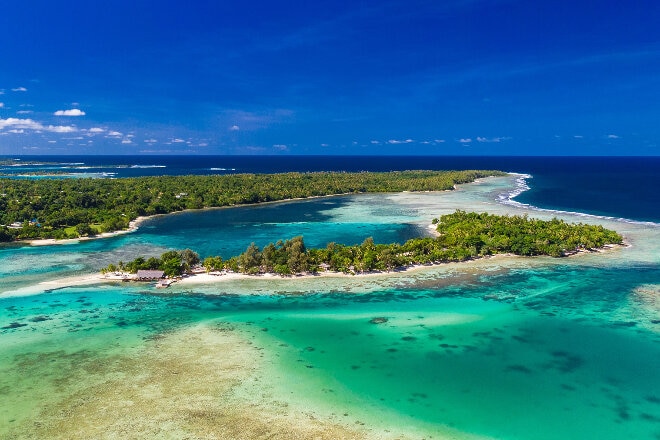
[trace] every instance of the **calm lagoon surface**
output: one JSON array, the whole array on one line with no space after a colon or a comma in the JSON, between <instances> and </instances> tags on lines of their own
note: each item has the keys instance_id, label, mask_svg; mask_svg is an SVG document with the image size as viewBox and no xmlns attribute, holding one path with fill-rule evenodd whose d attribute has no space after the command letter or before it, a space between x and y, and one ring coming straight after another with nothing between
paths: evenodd
<instances>
[{"instance_id":1,"label":"calm lagoon surface","mask_svg":"<svg viewBox=\"0 0 660 440\"><path fill-rule=\"evenodd\" d=\"M521 186L520 177L488 178L450 192L340 196L257 206L187 212L152 218L131 234L65 245L2 247L0 256L0 438L299 438L487 438L510 439L621 438L660 439L660 224L551 211L508 202ZM623 234L629 246L565 259L500 257L380 275L297 278L238 279L203 285L176 284L163 292L148 284L108 283L73 286L40 283L94 272L108 263L161 253L168 249L192 248L204 256L238 254L251 242L261 245L302 234L308 247L324 246L329 240L354 245L370 235L378 242L399 242L428 233L431 219L459 208L496 213L527 213L532 216L602 224Z\"/></svg>"}]
</instances>

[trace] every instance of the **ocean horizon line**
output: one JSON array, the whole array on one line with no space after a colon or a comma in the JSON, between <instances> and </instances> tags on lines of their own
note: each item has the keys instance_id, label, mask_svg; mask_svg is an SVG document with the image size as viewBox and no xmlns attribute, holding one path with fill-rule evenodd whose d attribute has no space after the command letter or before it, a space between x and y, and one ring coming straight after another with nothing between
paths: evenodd
<instances>
[{"instance_id":1,"label":"ocean horizon line","mask_svg":"<svg viewBox=\"0 0 660 440\"><path fill-rule=\"evenodd\" d=\"M247 154L210 154L183 152L171 153L157 152L159 153L117 154L91 153L83 154L33 154L29 153L17 154L0 154L0 159L7 159L29 157L31 158L36 157L222 157L269 158L276 157L280 158L293 157L372 157L377 158L400 157L425 157L440 158L444 157L459 158L482 158L486 159L491 158L569 158L574 159L587 158L591 159L596 158L656 158L660 159L660 153L655 155L641 154L634 155L626 154L612 154L602 155L598 154L588 155L569 155L527 154L523 155L519 154L494 154L490 155L476 154L356 154Z\"/></svg>"}]
</instances>

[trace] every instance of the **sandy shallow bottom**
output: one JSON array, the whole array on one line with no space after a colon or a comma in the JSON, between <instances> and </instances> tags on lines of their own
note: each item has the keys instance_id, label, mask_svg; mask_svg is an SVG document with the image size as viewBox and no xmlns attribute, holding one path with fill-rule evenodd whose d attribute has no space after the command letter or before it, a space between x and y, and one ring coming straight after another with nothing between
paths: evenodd
<instances>
[{"instance_id":1,"label":"sandy shallow bottom","mask_svg":"<svg viewBox=\"0 0 660 440\"><path fill-rule=\"evenodd\" d=\"M75 392L43 408L36 417L19 424L5 433L5 439L146 439L190 439L323 438L332 439L374 437L363 430L345 427L331 420L323 420L310 413L293 410L286 403L273 399L266 390L253 386L260 382L259 369L260 350L247 341L239 337L225 324L200 325L157 337L131 356L115 356L103 359L93 356L78 356L56 381L77 388ZM237 396L239 387L261 392L251 395L249 400Z\"/></svg>"},{"instance_id":2,"label":"sandy shallow bottom","mask_svg":"<svg viewBox=\"0 0 660 440\"><path fill-rule=\"evenodd\" d=\"M20 418L0 423L0 437L8 440L37 439L289 439L399 439L426 438L417 425L414 430L404 424L387 423L377 426L367 424L346 414L336 414L332 408L310 407L287 396L273 380L277 375L275 363L258 343L254 343L230 323L214 320L155 335L135 348L115 351L97 351L87 348L66 353L61 350L23 357L17 365L28 375L40 375L43 384L50 390L48 398ZM484 438L460 434L434 425L431 438L452 438L471 439ZM58 362L55 370L48 364Z\"/></svg>"},{"instance_id":3,"label":"sandy shallow bottom","mask_svg":"<svg viewBox=\"0 0 660 440\"><path fill-rule=\"evenodd\" d=\"M48 404L42 405L34 416L20 421L4 432L2 438L9 440L32 439L231 439L393 439L426 438L423 433L403 425L365 426L364 422L343 417L348 415L321 411L281 398L282 393L273 386L269 363L260 347L243 337L229 323L213 322L197 325L173 332L157 335L142 347L129 354L102 356L84 350L69 356L67 365L49 379L59 388L69 390ZM455 433L446 428L442 433L436 425L430 438L448 438L474 439L485 438ZM30 360L35 363L47 362L48 354ZM24 368L42 368L25 361Z\"/></svg>"}]
</instances>

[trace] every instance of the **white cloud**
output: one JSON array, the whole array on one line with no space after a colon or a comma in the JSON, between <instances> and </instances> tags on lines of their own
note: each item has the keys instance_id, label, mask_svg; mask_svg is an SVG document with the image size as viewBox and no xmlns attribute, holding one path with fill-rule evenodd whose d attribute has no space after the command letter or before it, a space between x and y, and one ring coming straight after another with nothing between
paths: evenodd
<instances>
[{"instance_id":1,"label":"white cloud","mask_svg":"<svg viewBox=\"0 0 660 440\"><path fill-rule=\"evenodd\" d=\"M155 139L151 138L152 139L145 139L144 142L147 143L151 144L159 142Z\"/></svg>"},{"instance_id":2,"label":"white cloud","mask_svg":"<svg viewBox=\"0 0 660 440\"><path fill-rule=\"evenodd\" d=\"M121 141L121 144L132 144L133 142L129 139L125 139Z\"/></svg>"},{"instance_id":3,"label":"white cloud","mask_svg":"<svg viewBox=\"0 0 660 440\"><path fill-rule=\"evenodd\" d=\"M240 129L241 128L237 125L234 125L229 128L229 131L239 131Z\"/></svg>"},{"instance_id":4,"label":"white cloud","mask_svg":"<svg viewBox=\"0 0 660 440\"><path fill-rule=\"evenodd\" d=\"M8 118L6 119L0 119L0 130L7 127L13 127L33 129L42 129L43 127L42 125L31 119Z\"/></svg>"},{"instance_id":5,"label":"white cloud","mask_svg":"<svg viewBox=\"0 0 660 440\"><path fill-rule=\"evenodd\" d=\"M5 104L2 102L0 102L0 108L3 108Z\"/></svg>"},{"instance_id":6,"label":"white cloud","mask_svg":"<svg viewBox=\"0 0 660 440\"><path fill-rule=\"evenodd\" d=\"M481 143L497 143L501 142L505 140L512 139L509 137L499 137L489 138L481 137L477 137L476 140Z\"/></svg>"},{"instance_id":7,"label":"white cloud","mask_svg":"<svg viewBox=\"0 0 660 440\"><path fill-rule=\"evenodd\" d=\"M10 89L14 92L27 92L27 88L23 87L18 87L16 88L15 88Z\"/></svg>"},{"instance_id":8,"label":"white cloud","mask_svg":"<svg viewBox=\"0 0 660 440\"><path fill-rule=\"evenodd\" d=\"M399 144L406 144L414 142L412 139L400 140L399 140L392 139L387 141L388 144L396 145Z\"/></svg>"},{"instance_id":9,"label":"white cloud","mask_svg":"<svg viewBox=\"0 0 660 440\"><path fill-rule=\"evenodd\" d=\"M228 109L222 112L221 118L227 125L230 131L238 131L232 127L236 127L242 131L250 131L263 129L271 126L274 124L285 123L294 119L295 114L292 110L286 109L270 109L262 111L249 111L232 109Z\"/></svg>"},{"instance_id":10,"label":"white cloud","mask_svg":"<svg viewBox=\"0 0 660 440\"><path fill-rule=\"evenodd\" d=\"M458 140L459 143L468 144L466 143L471 143L472 141L472 139L470 138L462 138Z\"/></svg>"},{"instance_id":11,"label":"white cloud","mask_svg":"<svg viewBox=\"0 0 660 440\"><path fill-rule=\"evenodd\" d=\"M331 144L323 143L319 145L322 147L329 147L330 145Z\"/></svg>"},{"instance_id":12,"label":"white cloud","mask_svg":"<svg viewBox=\"0 0 660 440\"><path fill-rule=\"evenodd\" d=\"M261 153L266 151L266 148L259 146L247 146L243 148L242 147L243 152L250 153L248 154L257 153Z\"/></svg>"},{"instance_id":13,"label":"white cloud","mask_svg":"<svg viewBox=\"0 0 660 440\"><path fill-rule=\"evenodd\" d=\"M5 90L4 89L0 89L0 95L4 95L5 94Z\"/></svg>"},{"instance_id":14,"label":"white cloud","mask_svg":"<svg viewBox=\"0 0 660 440\"><path fill-rule=\"evenodd\" d=\"M371 140L370 143L374 145L379 145L380 143L380 141L376 140Z\"/></svg>"},{"instance_id":15,"label":"white cloud","mask_svg":"<svg viewBox=\"0 0 660 440\"><path fill-rule=\"evenodd\" d=\"M437 143L444 143L447 142L443 139L435 139L434 142Z\"/></svg>"},{"instance_id":16,"label":"white cloud","mask_svg":"<svg viewBox=\"0 0 660 440\"><path fill-rule=\"evenodd\" d=\"M619 136L614 134L610 134L606 137L609 139L618 139L621 137Z\"/></svg>"},{"instance_id":17,"label":"white cloud","mask_svg":"<svg viewBox=\"0 0 660 440\"><path fill-rule=\"evenodd\" d=\"M581 135L574 135L576 136L572 136L576 139L582 139L585 137Z\"/></svg>"},{"instance_id":18,"label":"white cloud","mask_svg":"<svg viewBox=\"0 0 660 440\"><path fill-rule=\"evenodd\" d=\"M44 130L57 133L70 133L78 131L74 128L76 127L68 126L56 126L50 125L44 128L46 129Z\"/></svg>"},{"instance_id":19,"label":"white cloud","mask_svg":"<svg viewBox=\"0 0 660 440\"><path fill-rule=\"evenodd\" d=\"M25 131L24 129L12 129L7 132L17 134L21 134L25 133Z\"/></svg>"},{"instance_id":20,"label":"white cloud","mask_svg":"<svg viewBox=\"0 0 660 440\"><path fill-rule=\"evenodd\" d=\"M98 127L93 127L88 130L89 133L104 133L105 131L105 129Z\"/></svg>"},{"instance_id":21,"label":"white cloud","mask_svg":"<svg viewBox=\"0 0 660 440\"><path fill-rule=\"evenodd\" d=\"M142 149L137 152L142 153L158 153L165 154L173 152L171 151L173 150L165 149Z\"/></svg>"},{"instance_id":22,"label":"white cloud","mask_svg":"<svg viewBox=\"0 0 660 440\"><path fill-rule=\"evenodd\" d=\"M6 118L8 119L0 119L0 130L10 127L14 129L22 129L40 131L45 131L57 133L68 133L78 131L74 126L56 126L50 125L46 126L32 119Z\"/></svg>"},{"instance_id":23,"label":"white cloud","mask_svg":"<svg viewBox=\"0 0 660 440\"><path fill-rule=\"evenodd\" d=\"M123 134L121 132L115 131L111 131L107 133L108 138L109 137L121 137Z\"/></svg>"},{"instance_id":24,"label":"white cloud","mask_svg":"<svg viewBox=\"0 0 660 440\"><path fill-rule=\"evenodd\" d=\"M283 144L276 144L272 147L276 150L282 151L286 151L288 150L288 146Z\"/></svg>"},{"instance_id":25,"label":"white cloud","mask_svg":"<svg viewBox=\"0 0 660 440\"><path fill-rule=\"evenodd\" d=\"M31 110L20 110L15 113L20 114L30 114L34 112Z\"/></svg>"},{"instance_id":26,"label":"white cloud","mask_svg":"<svg viewBox=\"0 0 660 440\"><path fill-rule=\"evenodd\" d=\"M87 114L85 112L81 110L76 108L77 109L63 110L59 110L54 113L55 116L69 116L73 117L84 116Z\"/></svg>"},{"instance_id":27,"label":"white cloud","mask_svg":"<svg viewBox=\"0 0 660 440\"><path fill-rule=\"evenodd\" d=\"M187 142L183 139L177 138L175 138L170 141L173 143L184 143Z\"/></svg>"}]
</instances>

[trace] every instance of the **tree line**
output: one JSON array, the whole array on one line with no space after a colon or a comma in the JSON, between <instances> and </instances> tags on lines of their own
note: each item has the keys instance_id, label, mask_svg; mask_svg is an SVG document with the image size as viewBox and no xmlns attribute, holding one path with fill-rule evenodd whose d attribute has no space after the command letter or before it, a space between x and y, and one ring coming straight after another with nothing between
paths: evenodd
<instances>
[{"instance_id":1,"label":"tree line","mask_svg":"<svg viewBox=\"0 0 660 440\"><path fill-rule=\"evenodd\" d=\"M0 242L26 239L53 238L57 239L74 238L127 229L130 222L140 216L170 213L183 210L239 205L308 197L341 194L414 191L437 191L453 189L456 184L468 183L482 177L506 175L498 171L467 170L463 171L411 171L376 173L372 172L351 173L339 172L300 173L169 176L153 176L113 179L16 179L0 178Z\"/></svg>"},{"instance_id":2,"label":"tree line","mask_svg":"<svg viewBox=\"0 0 660 440\"><path fill-rule=\"evenodd\" d=\"M514 216L458 211L433 220L439 235L435 237L413 238L402 244L375 244L372 238L366 238L362 244L349 246L331 242L324 248L306 249L302 236L266 245L262 250L252 242L243 253L225 260L218 256L206 257L202 263L207 272L224 270L247 274L271 273L285 275L331 271L350 273L361 273L373 271L388 271L416 264L433 264L464 261L485 256L504 253L527 256L542 255L557 257L567 256L578 251L598 249L608 244L622 244L622 236L599 225L570 224L556 218L548 221L532 219L527 216ZM141 267L148 261L140 257L138 265L132 262L122 266L133 273L138 269L152 268L166 270L166 266L154 267Z\"/></svg>"},{"instance_id":3,"label":"tree line","mask_svg":"<svg viewBox=\"0 0 660 440\"><path fill-rule=\"evenodd\" d=\"M121 261L116 264L112 263L100 271L103 273L120 271L122 272L137 273L138 270L162 270L166 276L173 277L189 273L200 263L200 258L197 253L189 249L178 251L174 250L165 252L159 257L148 257L150 258L139 257L127 263Z\"/></svg>"}]
</instances>

